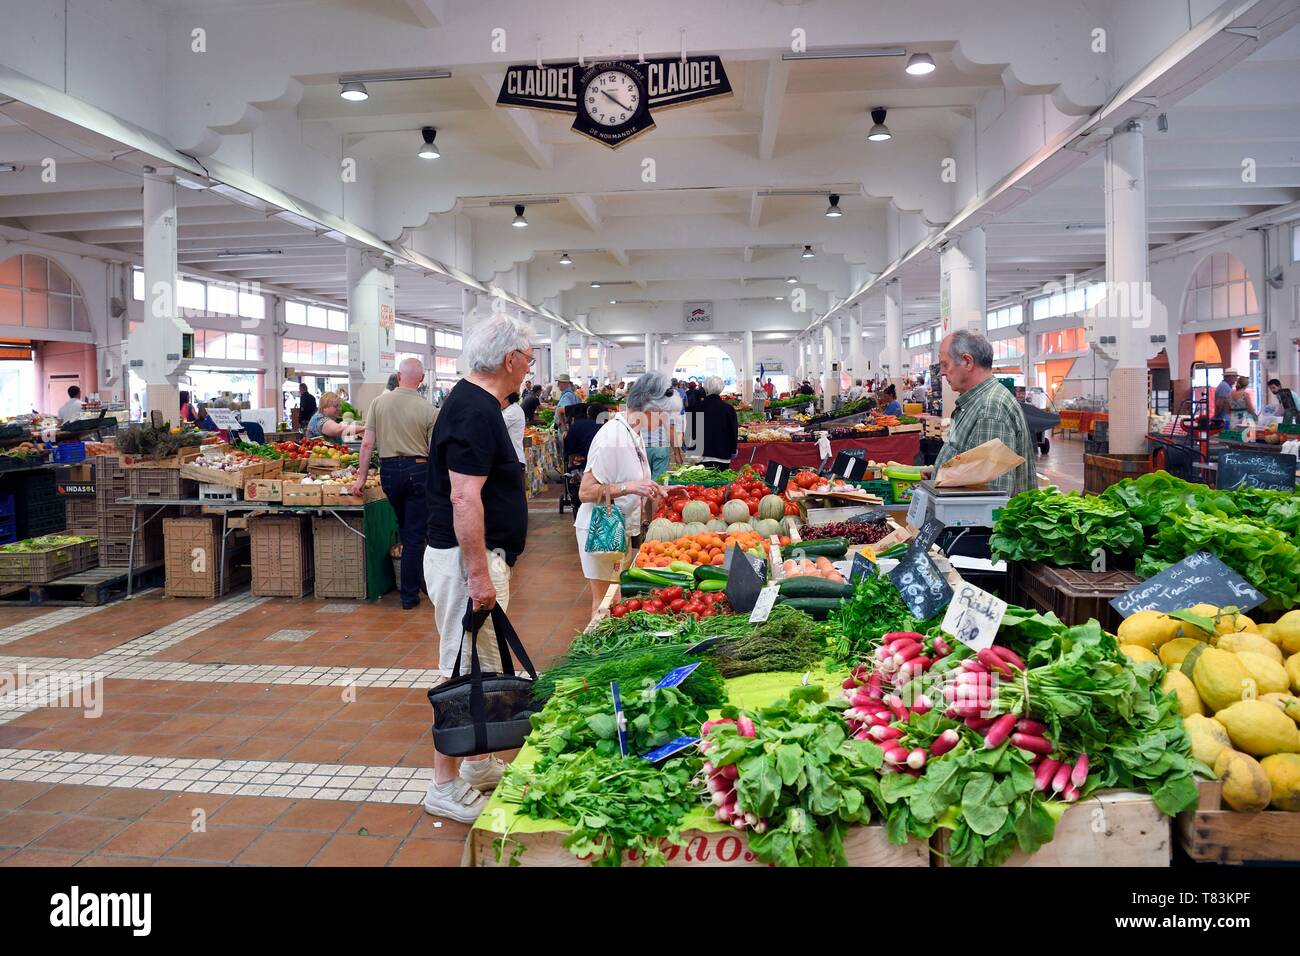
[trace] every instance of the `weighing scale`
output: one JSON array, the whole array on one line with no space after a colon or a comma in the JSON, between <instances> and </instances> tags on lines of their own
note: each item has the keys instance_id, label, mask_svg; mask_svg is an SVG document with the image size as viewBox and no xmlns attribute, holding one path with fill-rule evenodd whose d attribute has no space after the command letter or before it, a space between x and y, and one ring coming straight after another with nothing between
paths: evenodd
<instances>
[{"instance_id":1,"label":"weighing scale","mask_svg":"<svg viewBox=\"0 0 1300 956\"><path fill-rule=\"evenodd\" d=\"M918 529L930 518L935 518L949 528L993 528L993 510L1004 506L1010 501L1010 494L986 487L936 488L932 479L921 481L914 490L907 516L909 524Z\"/></svg>"}]
</instances>

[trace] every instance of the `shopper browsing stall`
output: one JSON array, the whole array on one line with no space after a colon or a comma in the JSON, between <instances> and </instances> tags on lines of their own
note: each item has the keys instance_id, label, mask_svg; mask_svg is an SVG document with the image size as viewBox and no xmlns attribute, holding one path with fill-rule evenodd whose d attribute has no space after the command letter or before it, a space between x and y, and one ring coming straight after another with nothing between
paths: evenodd
<instances>
[{"instance_id":1,"label":"shopper browsing stall","mask_svg":"<svg viewBox=\"0 0 1300 956\"><path fill-rule=\"evenodd\" d=\"M1249 379L1240 375L1236 380L1235 386L1228 399L1228 408L1230 416L1230 422L1233 427L1240 427L1248 422L1254 422L1258 420L1258 415L1255 408L1253 392L1249 388Z\"/></svg>"},{"instance_id":2,"label":"shopper browsing stall","mask_svg":"<svg viewBox=\"0 0 1300 956\"><path fill-rule=\"evenodd\" d=\"M525 462L524 444L525 414L520 404L518 393L511 393L507 398L507 403L502 412L512 443L521 464Z\"/></svg>"},{"instance_id":3,"label":"shopper browsing stall","mask_svg":"<svg viewBox=\"0 0 1300 956\"><path fill-rule=\"evenodd\" d=\"M702 461L703 465L728 469L738 449L738 418L735 408L721 398L723 383L719 376L710 376L704 383L705 398L701 404L701 416L703 424L703 438Z\"/></svg>"},{"instance_id":4,"label":"shopper browsing stall","mask_svg":"<svg viewBox=\"0 0 1300 956\"><path fill-rule=\"evenodd\" d=\"M509 604L511 570L526 544L528 513L523 474L501 410L508 396L519 389L533 362L533 328L518 318L499 313L473 329L465 339L462 358L470 372L451 389L434 426L427 470L429 517L424 563L425 582L436 613L441 678L451 677L459 655L466 670L471 657L462 623L469 603L477 610L489 610L499 602L504 610ZM427 812L464 822L474 821L487 801L483 793L498 783L505 766L495 758L462 760L435 752L433 780L429 784L424 805ZM476 642L483 670L492 672L502 667L491 620L483 623Z\"/></svg>"},{"instance_id":5,"label":"shopper browsing stall","mask_svg":"<svg viewBox=\"0 0 1300 956\"><path fill-rule=\"evenodd\" d=\"M561 374L557 377L556 384L559 395L556 405L556 422L562 425L569 424L568 414L567 410L570 406L581 403L581 400L576 392L570 376L566 374Z\"/></svg>"},{"instance_id":6,"label":"shopper browsing stall","mask_svg":"<svg viewBox=\"0 0 1300 956\"><path fill-rule=\"evenodd\" d=\"M77 421L81 416L83 406L80 398L81 392L78 386L68 386L67 393L70 398L59 408L58 417L62 422Z\"/></svg>"}]
</instances>

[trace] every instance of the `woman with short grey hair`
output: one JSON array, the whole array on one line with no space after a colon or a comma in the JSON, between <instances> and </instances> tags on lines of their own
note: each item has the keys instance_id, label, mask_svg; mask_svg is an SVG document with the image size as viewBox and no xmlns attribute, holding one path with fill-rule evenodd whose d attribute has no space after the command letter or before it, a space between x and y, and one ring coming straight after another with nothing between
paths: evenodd
<instances>
[{"instance_id":1,"label":"woman with short grey hair","mask_svg":"<svg viewBox=\"0 0 1300 956\"><path fill-rule=\"evenodd\" d=\"M720 376L711 376L704 381L705 397L701 404L699 432L703 434L702 465L718 469L728 469L738 450L738 416L734 407L720 397L724 386Z\"/></svg>"},{"instance_id":2,"label":"woman with short grey hair","mask_svg":"<svg viewBox=\"0 0 1300 956\"><path fill-rule=\"evenodd\" d=\"M618 582L621 572L630 562L631 537L640 532L643 522L643 503L654 504L664 491L653 479L643 435L658 429L675 407L675 396L670 397L668 376L653 370L640 376L628 389L625 409L607 420L597 433L587 454L586 467L579 490L580 507L575 520L575 529L584 576L590 581L593 614L598 610L610 585ZM585 549L594 510L608 499L623 512L627 533L628 551L621 553L592 553Z\"/></svg>"}]
</instances>

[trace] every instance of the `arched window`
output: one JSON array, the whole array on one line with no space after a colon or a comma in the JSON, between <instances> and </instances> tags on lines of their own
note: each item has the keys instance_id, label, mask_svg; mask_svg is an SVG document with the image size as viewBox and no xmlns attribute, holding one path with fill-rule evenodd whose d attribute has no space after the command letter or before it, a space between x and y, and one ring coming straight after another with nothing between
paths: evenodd
<instances>
[{"instance_id":1,"label":"arched window","mask_svg":"<svg viewBox=\"0 0 1300 956\"><path fill-rule=\"evenodd\" d=\"M1183 323L1197 323L1257 316L1259 311L1254 285L1240 259L1230 253L1220 252L1205 257L1197 267L1191 278L1183 303Z\"/></svg>"},{"instance_id":2,"label":"arched window","mask_svg":"<svg viewBox=\"0 0 1300 956\"><path fill-rule=\"evenodd\" d=\"M0 261L0 326L22 327L26 329L87 332L91 331L83 296L69 275L55 262L43 256L23 254Z\"/></svg>"}]
</instances>

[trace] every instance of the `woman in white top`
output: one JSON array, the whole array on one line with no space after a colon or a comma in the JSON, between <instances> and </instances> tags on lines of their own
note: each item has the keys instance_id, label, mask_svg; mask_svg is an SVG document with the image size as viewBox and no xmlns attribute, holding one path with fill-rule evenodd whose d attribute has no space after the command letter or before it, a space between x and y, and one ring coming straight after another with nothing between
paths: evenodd
<instances>
[{"instance_id":1,"label":"woman in white top","mask_svg":"<svg viewBox=\"0 0 1300 956\"><path fill-rule=\"evenodd\" d=\"M643 374L629 387L625 411L614 415L598 431L587 454L586 467L579 490L580 507L574 524L584 575L591 585L593 613L598 610L611 583L616 583L630 556L630 539L642 529L642 501L655 501L662 493L660 486L653 481L642 434L658 429L666 416L675 408L675 399L667 396L670 380L665 374L655 371ZM588 553L585 547L594 509L608 493L625 518L629 552L621 554Z\"/></svg>"},{"instance_id":2,"label":"woman in white top","mask_svg":"<svg viewBox=\"0 0 1300 956\"><path fill-rule=\"evenodd\" d=\"M525 461L525 455L523 442L526 416L519 402L519 393L511 393L507 398L507 403L502 412L506 426L518 458L522 465Z\"/></svg>"}]
</instances>

